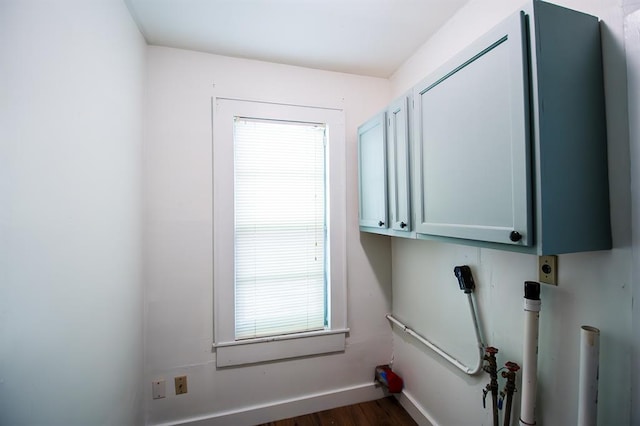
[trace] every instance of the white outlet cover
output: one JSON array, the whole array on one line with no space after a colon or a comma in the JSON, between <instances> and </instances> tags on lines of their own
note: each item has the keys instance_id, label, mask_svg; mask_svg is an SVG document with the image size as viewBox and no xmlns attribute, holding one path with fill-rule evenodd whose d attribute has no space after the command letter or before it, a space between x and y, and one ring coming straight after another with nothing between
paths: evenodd
<instances>
[{"instance_id":1,"label":"white outlet cover","mask_svg":"<svg viewBox=\"0 0 640 426\"><path fill-rule=\"evenodd\" d=\"M153 399L158 399L165 398L166 396L166 383L164 379L160 380L157 380L152 382L152 391Z\"/></svg>"}]
</instances>

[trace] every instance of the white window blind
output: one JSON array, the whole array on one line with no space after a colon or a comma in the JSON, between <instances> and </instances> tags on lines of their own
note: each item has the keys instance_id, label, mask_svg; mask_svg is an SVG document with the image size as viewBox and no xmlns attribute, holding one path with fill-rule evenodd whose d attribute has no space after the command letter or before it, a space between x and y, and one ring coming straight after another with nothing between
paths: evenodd
<instances>
[{"instance_id":1,"label":"white window blind","mask_svg":"<svg viewBox=\"0 0 640 426\"><path fill-rule=\"evenodd\" d=\"M327 290L326 161L325 126L320 124L264 120L235 117L234 122L234 190L235 310L235 340L325 329L327 325Z\"/></svg>"}]
</instances>

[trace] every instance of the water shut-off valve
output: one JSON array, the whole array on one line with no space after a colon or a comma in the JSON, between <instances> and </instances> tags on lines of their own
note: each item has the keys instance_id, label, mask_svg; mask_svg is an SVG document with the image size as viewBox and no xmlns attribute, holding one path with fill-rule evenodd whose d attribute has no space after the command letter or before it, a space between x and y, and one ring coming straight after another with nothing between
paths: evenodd
<instances>
[{"instance_id":1,"label":"water shut-off valve","mask_svg":"<svg viewBox=\"0 0 640 426\"><path fill-rule=\"evenodd\" d=\"M486 398L488 393L491 392L494 403L494 410L495 408L495 403L497 400L498 387L497 378L497 371L496 354L499 352L497 348L489 346L485 350L484 360L487 363L483 366L483 370L489 374L491 381L486 386L483 390L483 408L486 408Z\"/></svg>"},{"instance_id":2,"label":"water shut-off valve","mask_svg":"<svg viewBox=\"0 0 640 426\"><path fill-rule=\"evenodd\" d=\"M505 365L506 371L502 371L501 374L502 377L507 379L505 387L500 393L500 397L498 407L501 411L505 397L509 397L513 395L517 390L515 386L515 379L517 371L520 370L520 366L514 362L508 361Z\"/></svg>"}]
</instances>

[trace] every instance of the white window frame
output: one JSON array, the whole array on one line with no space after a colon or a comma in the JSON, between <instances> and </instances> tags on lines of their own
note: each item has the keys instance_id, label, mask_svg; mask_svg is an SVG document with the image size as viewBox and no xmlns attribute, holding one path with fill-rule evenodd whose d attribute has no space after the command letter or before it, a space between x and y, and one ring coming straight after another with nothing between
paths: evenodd
<instances>
[{"instance_id":1,"label":"white window frame","mask_svg":"<svg viewBox=\"0 0 640 426\"><path fill-rule=\"evenodd\" d=\"M346 219L345 136L344 111L339 109L305 106L217 97L212 99L213 121L213 226L214 345L217 367L224 367L344 351L347 329L346 246ZM329 279L328 298L328 326L325 330L241 340L235 341L234 238L234 170L233 121L236 116L252 118L327 124L328 130L328 200L328 275Z\"/></svg>"}]
</instances>

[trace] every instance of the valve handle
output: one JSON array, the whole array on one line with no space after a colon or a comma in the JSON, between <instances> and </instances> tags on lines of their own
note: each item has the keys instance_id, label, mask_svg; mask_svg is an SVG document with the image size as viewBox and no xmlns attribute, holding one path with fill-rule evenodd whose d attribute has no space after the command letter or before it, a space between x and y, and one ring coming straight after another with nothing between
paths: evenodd
<instances>
[{"instance_id":1,"label":"valve handle","mask_svg":"<svg viewBox=\"0 0 640 426\"><path fill-rule=\"evenodd\" d=\"M520 367L517 363L509 361L505 363L505 367L510 371L513 372L517 372L520 368Z\"/></svg>"},{"instance_id":2,"label":"valve handle","mask_svg":"<svg viewBox=\"0 0 640 426\"><path fill-rule=\"evenodd\" d=\"M498 353L500 351L496 348L491 346L489 346L484 350L489 354L493 354L493 355Z\"/></svg>"},{"instance_id":3,"label":"valve handle","mask_svg":"<svg viewBox=\"0 0 640 426\"><path fill-rule=\"evenodd\" d=\"M486 398L489 391L488 388L484 388L486 389L483 389L483 396L482 400L483 404L483 408L486 409Z\"/></svg>"}]
</instances>

